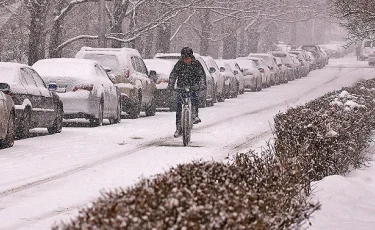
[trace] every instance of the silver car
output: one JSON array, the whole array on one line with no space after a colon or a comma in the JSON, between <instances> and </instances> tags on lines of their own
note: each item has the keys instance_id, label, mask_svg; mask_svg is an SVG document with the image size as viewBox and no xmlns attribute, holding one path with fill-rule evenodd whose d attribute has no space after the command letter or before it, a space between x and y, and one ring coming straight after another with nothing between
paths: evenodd
<instances>
[{"instance_id":1,"label":"silver car","mask_svg":"<svg viewBox=\"0 0 375 230\"><path fill-rule=\"evenodd\" d=\"M108 75L99 62L92 60L69 58L58 58L54 59L48 59L40 60L33 65L34 69L38 71L41 76L46 83L55 83L57 87L56 91L63 103L64 111L64 118L70 119L79 118L84 118L89 119L91 126L101 126L103 123L103 119L109 119L110 123L117 123L121 121L121 112L120 93L117 87L111 81Z\"/></svg>"},{"instance_id":2,"label":"silver car","mask_svg":"<svg viewBox=\"0 0 375 230\"><path fill-rule=\"evenodd\" d=\"M0 148L5 148L12 147L14 144L15 132L15 108L14 103L12 99L8 94L10 92L10 88L8 84L4 83L0 83Z\"/></svg>"}]
</instances>

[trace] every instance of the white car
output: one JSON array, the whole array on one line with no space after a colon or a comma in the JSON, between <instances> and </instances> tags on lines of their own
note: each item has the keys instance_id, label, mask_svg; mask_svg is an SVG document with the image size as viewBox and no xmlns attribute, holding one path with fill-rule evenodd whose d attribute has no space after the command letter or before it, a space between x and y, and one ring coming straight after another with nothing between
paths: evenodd
<instances>
[{"instance_id":1,"label":"white car","mask_svg":"<svg viewBox=\"0 0 375 230\"><path fill-rule=\"evenodd\" d=\"M8 95L10 88L8 84L4 83L0 83L0 148L5 148L12 147L14 144L15 132L15 106L11 96Z\"/></svg>"},{"instance_id":2,"label":"white car","mask_svg":"<svg viewBox=\"0 0 375 230\"><path fill-rule=\"evenodd\" d=\"M169 60L157 59L144 59L147 68L150 72L150 77L155 77L154 81L156 82L156 91L154 96L155 104L157 108L168 108L172 111L176 111L176 96L175 92L167 89L169 80L170 74L174 67L175 62Z\"/></svg>"},{"instance_id":3,"label":"white car","mask_svg":"<svg viewBox=\"0 0 375 230\"><path fill-rule=\"evenodd\" d=\"M226 63L222 60L215 60L216 63L220 70L221 75L224 77L225 85L228 85L227 89L226 87L225 96L226 98L230 98L237 97L239 93L239 85L231 68L228 63Z\"/></svg>"},{"instance_id":4,"label":"white car","mask_svg":"<svg viewBox=\"0 0 375 230\"><path fill-rule=\"evenodd\" d=\"M213 97L214 102L218 101L220 102L224 102L228 95L226 95L229 90L230 86L230 82L229 81L225 81L225 79L222 73L221 73L217 64L213 58L209 56L202 56L202 58L206 64L214 80L214 99Z\"/></svg>"},{"instance_id":5,"label":"white car","mask_svg":"<svg viewBox=\"0 0 375 230\"><path fill-rule=\"evenodd\" d=\"M114 75L113 81L120 90L121 92L121 104L123 112L127 113L131 119L135 119L139 117L141 111L145 111L146 116L154 116L156 112L156 107L153 98L156 88L155 82L151 80L147 69L140 54L137 50L129 48L102 48L82 47L77 53L75 57L82 59L88 59L97 61L108 71Z\"/></svg>"},{"instance_id":6,"label":"white car","mask_svg":"<svg viewBox=\"0 0 375 230\"><path fill-rule=\"evenodd\" d=\"M276 63L275 63L272 55L267 53L251 53L250 52L249 57L254 57L261 58L263 59L263 63L268 67L271 72L271 85L280 84L280 71Z\"/></svg>"},{"instance_id":7,"label":"white car","mask_svg":"<svg viewBox=\"0 0 375 230\"><path fill-rule=\"evenodd\" d=\"M244 76L244 88L253 91L259 91L262 89L263 81L262 76L266 76L265 75L261 73L253 60L245 59L235 59L238 64Z\"/></svg>"},{"instance_id":8,"label":"white car","mask_svg":"<svg viewBox=\"0 0 375 230\"><path fill-rule=\"evenodd\" d=\"M256 68L260 71L262 80L262 88L266 88L271 86L271 79L272 75L274 77L274 73L273 75L270 74L272 74L271 71L266 64L265 65L262 58L254 57L240 57L242 58L237 58L237 60L252 60L255 64Z\"/></svg>"},{"instance_id":9,"label":"white car","mask_svg":"<svg viewBox=\"0 0 375 230\"><path fill-rule=\"evenodd\" d=\"M242 72L240 67L236 61L237 60L222 60L229 65L232 70L235 77L238 83L239 90L239 94L243 94L245 90L244 85L244 76Z\"/></svg>"},{"instance_id":10,"label":"white car","mask_svg":"<svg viewBox=\"0 0 375 230\"><path fill-rule=\"evenodd\" d=\"M57 87L56 91L63 103L64 113L64 118L68 119L81 118L89 119L91 126L101 126L103 123L103 119L109 119L110 123L117 123L121 121L121 112L120 93L117 87L111 81L107 73L99 62L92 60L69 58L57 58L55 59L45 59L37 61L33 66L47 84L51 83L55 83Z\"/></svg>"}]
</instances>

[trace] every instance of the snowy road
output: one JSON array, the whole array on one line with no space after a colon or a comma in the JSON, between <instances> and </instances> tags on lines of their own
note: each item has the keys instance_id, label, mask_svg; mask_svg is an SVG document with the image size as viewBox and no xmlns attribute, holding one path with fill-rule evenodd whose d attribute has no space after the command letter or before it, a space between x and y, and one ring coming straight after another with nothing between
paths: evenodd
<instances>
[{"instance_id":1,"label":"snowy road","mask_svg":"<svg viewBox=\"0 0 375 230\"><path fill-rule=\"evenodd\" d=\"M357 62L354 57L330 61L330 65L322 69L311 72L308 77L296 80L283 85L275 86L256 93L246 93L235 99L230 99L211 107L200 110L201 124L195 126L192 135L192 143L190 147L183 147L181 139L173 139L175 113L163 112L157 113L155 117L145 117L135 120L123 119L121 124L92 128L82 126L74 127L64 127L61 134L49 135L42 129L33 130L35 137L17 141L14 147L0 151L0 229L49 229L55 221L69 218L77 212L77 208L86 204L100 194L101 189L107 189L134 184L141 177L147 177L165 171L171 166L196 159L215 160L223 160L226 156L251 148L258 148L271 137L270 125L273 121L273 116L279 111L284 111L287 107L302 104L335 89L351 85L360 79L367 79L375 77L375 70L368 67L366 62Z\"/></svg>"}]
</instances>

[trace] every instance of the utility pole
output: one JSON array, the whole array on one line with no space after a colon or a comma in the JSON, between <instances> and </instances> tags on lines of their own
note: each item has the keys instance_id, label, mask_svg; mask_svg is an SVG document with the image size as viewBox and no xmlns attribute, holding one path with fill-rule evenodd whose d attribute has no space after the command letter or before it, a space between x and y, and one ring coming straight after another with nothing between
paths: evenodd
<instances>
[{"instance_id":1,"label":"utility pole","mask_svg":"<svg viewBox=\"0 0 375 230\"><path fill-rule=\"evenodd\" d=\"M98 21L99 29L98 42L98 46L101 48L106 48L106 40L105 36L106 32L105 19L105 0L99 0L99 4Z\"/></svg>"}]
</instances>

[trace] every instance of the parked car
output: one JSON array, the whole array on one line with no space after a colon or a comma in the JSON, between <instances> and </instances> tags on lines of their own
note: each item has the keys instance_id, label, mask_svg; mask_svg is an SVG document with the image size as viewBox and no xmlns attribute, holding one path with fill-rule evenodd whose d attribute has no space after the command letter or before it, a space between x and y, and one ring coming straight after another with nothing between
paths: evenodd
<instances>
[{"instance_id":1,"label":"parked car","mask_svg":"<svg viewBox=\"0 0 375 230\"><path fill-rule=\"evenodd\" d=\"M271 80L273 76L273 83L275 79L275 76L271 71L265 63L264 65L263 59L258 57L240 57L242 58L237 58L237 60L252 60L255 64L257 68L260 72L261 74L262 84L262 88L266 88L271 86Z\"/></svg>"},{"instance_id":2,"label":"parked car","mask_svg":"<svg viewBox=\"0 0 375 230\"><path fill-rule=\"evenodd\" d=\"M70 58L57 58L55 59L45 59L37 61L33 66L38 72L47 84L55 83L57 86L56 92L62 100L64 109L64 118L68 119L83 118L90 120L90 126L101 126L103 123L103 119L109 119L110 123L119 123L121 120L121 112L120 93L115 85L111 82L107 73L98 61Z\"/></svg>"},{"instance_id":3,"label":"parked car","mask_svg":"<svg viewBox=\"0 0 375 230\"><path fill-rule=\"evenodd\" d=\"M247 59L241 59L239 58L235 60L236 62L239 66L244 76L244 88L254 92L256 91L260 91L262 88L262 77L265 76L258 68L253 60Z\"/></svg>"},{"instance_id":4,"label":"parked car","mask_svg":"<svg viewBox=\"0 0 375 230\"><path fill-rule=\"evenodd\" d=\"M225 85L229 85L228 86L225 92L225 96L226 98L230 98L237 97L239 94L239 83L238 83L230 66L222 60L215 60L216 63L220 70L221 75L224 77Z\"/></svg>"},{"instance_id":5,"label":"parked car","mask_svg":"<svg viewBox=\"0 0 375 230\"><path fill-rule=\"evenodd\" d=\"M33 128L40 127L47 128L49 133L60 133L62 129L63 105L58 95L54 92L56 89L56 84L52 83L47 87L45 83L36 71L31 67L23 64L4 62L0 62L0 82L7 83L9 87L8 93L12 98L15 105L15 130L17 138L25 138L29 136L29 130Z\"/></svg>"},{"instance_id":6,"label":"parked car","mask_svg":"<svg viewBox=\"0 0 375 230\"><path fill-rule=\"evenodd\" d=\"M245 90L244 83L244 76L242 72L240 67L236 61L237 60L222 60L230 66L231 70L232 70L237 82L238 82L239 92L241 94L243 94Z\"/></svg>"},{"instance_id":7,"label":"parked car","mask_svg":"<svg viewBox=\"0 0 375 230\"><path fill-rule=\"evenodd\" d=\"M273 57L280 71L281 75L280 74L281 78L281 83L287 83L289 78L290 77L288 76L293 74L292 70L285 66L286 65L282 62L281 58L277 57Z\"/></svg>"},{"instance_id":8,"label":"parked car","mask_svg":"<svg viewBox=\"0 0 375 230\"><path fill-rule=\"evenodd\" d=\"M0 148L6 148L11 147L14 145L15 133L15 108L14 103L10 95L9 96L10 89L9 85L6 83L0 83Z\"/></svg>"},{"instance_id":9,"label":"parked car","mask_svg":"<svg viewBox=\"0 0 375 230\"><path fill-rule=\"evenodd\" d=\"M99 62L104 68L115 76L114 82L121 92L121 103L122 111L127 113L130 117L134 119L139 117L141 111L145 111L146 116L154 116L156 112L156 108L154 98L154 94L156 91L156 83L151 79L141 56L137 50L129 48L96 48L84 47L74 56L77 58L94 60Z\"/></svg>"},{"instance_id":10,"label":"parked car","mask_svg":"<svg viewBox=\"0 0 375 230\"><path fill-rule=\"evenodd\" d=\"M304 70L301 63L298 59L297 55L293 54L290 54L290 56L292 60L295 64L297 67L297 78L300 78L304 76Z\"/></svg>"},{"instance_id":11,"label":"parked car","mask_svg":"<svg viewBox=\"0 0 375 230\"><path fill-rule=\"evenodd\" d=\"M273 56L281 58L282 61L284 65L288 68L291 73L293 73L292 75L288 75L288 81L291 81L296 79L297 77L298 79L298 66L293 60L291 56L292 55L285 51L273 51L271 52L270 52Z\"/></svg>"},{"instance_id":12,"label":"parked car","mask_svg":"<svg viewBox=\"0 0 375 230\"><path fill-rule=\"evenodd\" d=\"M317 66L319 68L323 68L326 64L327 62L326 58L327 58L324 53L323 53L318 45L303 45L298 49L302 49L311 52L316 60Z\"/></svg>"},{"instance_id":13,"label":"parked car","mask_svg":"<svg viewBox=\"0 0 375 230\"><path fill-rule=\"evenodd\" d=\"M303 77L307 76L310 70L310 63L306 61L304 55L304 51L300 50L292 50L288 52L295 55L300 63L301 67L300 66L301 72L301 76Z\"/></svg>"},{"instance_id":14,"label":"parked car","mask_svg":"<svg viewBox=\"0 0 375 230\"><path fill-rule=\"evenodd\" d=\"M276 63L275 63L272 55L267 53L251 53L250 52L249 57L256 57L261 58L263 59L263 63L270 69L271 73L271 85L280 84L280 73L281 75L279 68L278 68Z\"/></svg>"},{"instance_id":15,"label":"parked car","mask_svg":"<svg viewBox=\"0 0 375 230\"><path fill-rule=\"evenodd\" d=\"M195 53L194 54L194 55L197 61L199 61L202 66L204 70L206 75L206 79L207 89L204 90L200 92L200 107L213 106L214 104L214 99L213 101L214 93L214 80L207 66L202 58L199 54ZM157 53L153 58L173 61L175 64L181 58L181 54L179 53Z\"/></svg>"},{"instance_id":16,"label":"parked car","mask_svg":"<svg viewBox=\"0 0 375 230\"><path fill-rule=\"evenodd\" d=\"M167 89L170 75L176 63L170 60L156 59L144 59L147 68L150 72L150 76L155 74L156 84L156 91L154 95L155 104L157 108L168 108L172 111L176 111L176 95L175 91L169 90Z\"/></svg>"},{"instance_id":17,"label":"parked car","mask_svg":"<svg viewBox=\"0 0 375 230\"><path fill-rule=\"evenodd\" d=\"M216 101L223 102L224 102L228 95L226 94L229 92L230 84L229 86L230 81L225 81L225 79L222 73L221 73L217 64L212 57L208 56L202 56L202 58L207 66L214 80L214 95L213 99L215 103Z\"/></svg>"}]
</instances>

